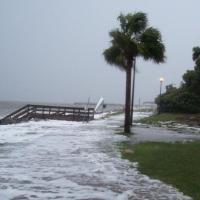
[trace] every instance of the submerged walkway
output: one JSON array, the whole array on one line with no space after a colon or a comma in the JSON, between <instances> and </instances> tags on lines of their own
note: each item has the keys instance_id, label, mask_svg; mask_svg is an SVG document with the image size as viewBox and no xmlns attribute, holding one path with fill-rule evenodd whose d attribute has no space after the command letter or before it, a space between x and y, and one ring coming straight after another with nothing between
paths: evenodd
<instances>
[{"instance_id":1,"label":"submerged walkway","mask_svg":"<svg viewBox=\"0 0 200 200\"><path fill-rule=\"evenodd\" d=\"M138 200L142 199L155 200L184 200L191 199L184 196L175 189L157 180L153 180L138 172L136 165L120 158L120 155L114 143L127 140L126 136L121 136L113 133L122 122L122 117L119 115L106 120L98 120L90 122L89 124L80 122L52 121L48 121L30 122L13 125L0 126L0 199L4 200L11 199L15 200L20 199L24 200L29 199L45 200L49 199L90 200Z\"/></svg>"}]
</instances>

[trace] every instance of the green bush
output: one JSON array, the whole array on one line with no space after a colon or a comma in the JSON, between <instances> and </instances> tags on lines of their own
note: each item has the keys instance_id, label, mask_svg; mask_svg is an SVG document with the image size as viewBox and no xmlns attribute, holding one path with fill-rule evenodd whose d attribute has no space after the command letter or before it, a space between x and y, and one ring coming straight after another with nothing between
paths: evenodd
<instances>
[{"instance_id":1,"label":"green bush","mask_svg":"<svg viewBox=\"0 0 200 200\"><path fill-rule=\"evenodd\" d=\"M176 88L169 84L166 88L166 92L162 95L157 97L155 101L157 104L159 108L160 112L165 112L178 113L176 112L183 113L199 113L200 111L200 49L199 47L195 47L194 49L193 47L193 60L195 61L195 65L194 70L188 70L183 76L183 82L180 88Z\"/></svg>"},{"instance_id":2,"label":"green bush","mask_svg":"<svg viewBox=\"0 0 200 200\"><path fill-rule=\"evenodd\" d=\"M167 92L161 96L161 100L159 96L156 100L156 103L161 105L160 110L161 112L180 113L199 113L200 111L200 98L196 95L193 93L188 92L188 91L181 88L168 92Z\"/></svg>"}]
</instances>

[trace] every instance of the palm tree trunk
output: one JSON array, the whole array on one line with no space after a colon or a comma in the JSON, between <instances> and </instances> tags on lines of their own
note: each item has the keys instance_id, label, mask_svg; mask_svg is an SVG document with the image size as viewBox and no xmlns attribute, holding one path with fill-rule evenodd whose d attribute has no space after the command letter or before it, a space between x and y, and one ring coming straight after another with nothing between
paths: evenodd
<instances>
[{"instance_id":1,"label":"palm tree trunk","mask_svg":"<svg viewBox=\"0 0 200 200\"><path fill-rule=\"evenodd\" d=\"M133 123L133 115L134 109L133 111L134 105L134 100L135 86L135 80L136 66L136 58L132 61L134 62L133 65L133 73L132 88L132 96L131 111L131 126Z\"/></svg>"},{"instance_id":2,"label":"palm tree trunk","mask_svg":"<svg viewBox=\"0 0 200 200\"><path fill-rule=\"evenodd\" d=\"M126 64L128 64L126 72L126 91L125 108L125 117L124 132L126 133L130 133L131 122L130 119L131 114L130 110L131 102L131 74L132 62L131 60Z\"/></svg>"}]
</instances>

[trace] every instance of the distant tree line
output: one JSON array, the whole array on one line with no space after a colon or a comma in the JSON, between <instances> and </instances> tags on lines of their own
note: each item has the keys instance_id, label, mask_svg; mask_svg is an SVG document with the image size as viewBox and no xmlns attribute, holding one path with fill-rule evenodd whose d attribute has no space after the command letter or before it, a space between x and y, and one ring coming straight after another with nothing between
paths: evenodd
<instances>
[{"instance_id":1,"label":"distant tree line","mask_svg":"<svg viewBox=\"0 0 200 200\"><path fill-rule=\"evenodd\" d=\"M200 47L194 47L193 50L193 60L195 63L194 69L192 70L187 70L185 74L182 76L183 80L180 87L178 88L174 87L172 84L167 86L166 88L166 92L160 96L158 96L155 100L155 101L158 106L160 110L160 112L166 112L193 113L200 113Z\"/></svg>"}]
</instances>

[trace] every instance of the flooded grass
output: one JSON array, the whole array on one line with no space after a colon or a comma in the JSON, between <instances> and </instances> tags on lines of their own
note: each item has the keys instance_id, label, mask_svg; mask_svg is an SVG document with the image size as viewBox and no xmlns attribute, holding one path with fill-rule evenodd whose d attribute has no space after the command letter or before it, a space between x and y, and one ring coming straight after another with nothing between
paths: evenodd
<instances>
[{"instance_id":1,"label":"flooded grass","mask_svg":"<svg viewBox=\"0 0 200 200\"><path fill-rule=\"evenodd\" d=\"M161 113L163 114L159 114L153 115L149 117L143 118L142 119L135 121L138 122L148 124L157 124L159 122L175 121L177 121L181 116L181 114L177 114L165 113Z\"/></svg>"},{"instance_id":2,"label":"flooded grass","mask_svg":"<svg viewBox=\"0 0 200 200\"><path fill-rule=\"evenodd\" d=\"M147 117L134 121L137 123L149 124L154 125L159 125L160 122L167 122L172 121L177 123L186 124L192 126L200 126L200 115L198 114L189 114L171 113L163 113L159 114L156 114L149 117Z\"/></svg>"},{"instance_id":3,"label":"flooded grass","mask_svg":"<svg viewBox=\"0 0 200 200\"><path fill-rule=\"evenodd\" d=\"M194 142L181 143L179 142L174 143L154 142L142 143L134 145L129 143L122 143L120 146L120 150L122 153L122 158L127 159L133 162L138 162L138 168L140 172L149 176L152 178L158 179L177 188L185 194L191 196L195 200L199 200L200 198L200 151L200 141L196 141Z\"/></svg>"}]
</instances>

